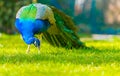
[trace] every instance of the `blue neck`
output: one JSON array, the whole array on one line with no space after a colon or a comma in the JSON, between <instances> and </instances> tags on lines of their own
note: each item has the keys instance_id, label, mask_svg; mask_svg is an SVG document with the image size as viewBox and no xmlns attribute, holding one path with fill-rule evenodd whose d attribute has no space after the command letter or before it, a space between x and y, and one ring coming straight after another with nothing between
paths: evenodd
<instances>
[{"instance_id":1,"label":"blue neck","mask_svg":"<svg viewBox=\"0 0 120 76\"><path fill-rule=\"evenodd\" d=\"M25 41L25 43L29 45L33 44L37 47L40 47L40 43L39 39L36 38L32 35L24 35L26 36L22 36L24 41Z\"/></svg>"},{"instance_id":2,"label":"blue neck","mask_svg":"<svg viewBox=\"0 0 120 76\"><path fill-rule=\"evenodd\" d=\"M26 44L33 44L34 43L36 38L33 36L25 36L27 35L23 36L25 35L22 36L24 41L25 41Z\"/></svg>"}]
</instances>

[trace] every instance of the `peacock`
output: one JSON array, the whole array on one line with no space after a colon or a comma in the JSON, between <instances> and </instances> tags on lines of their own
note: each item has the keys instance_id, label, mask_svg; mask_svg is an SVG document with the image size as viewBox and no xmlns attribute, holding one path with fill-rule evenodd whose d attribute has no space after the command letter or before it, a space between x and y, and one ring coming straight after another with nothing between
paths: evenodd
<instances>
[{"instance_id":1,"label":"peacock","mask_svg":"<svg viewBox=\"0 0 120 76\"><path fill-rule=\"evenodd\" d=\"M49 43L54 46L60 47L71 48L75 48L86 47L84 43L80 41L79 37L77 33L77 29L74 23L71 18L67 15L63 13L63 12L52 6L47 5L39 3L34 3L32 4L31 4L21 7L18 11L16 15L15 26L21 35L24 41L28 46L28 47L26 51L28 54L30 50L30 45L33 44L37 47L39 51L37 52L40 52L40 44L41 44L40 40L36 35L42 36L43 39Z\"/></svg>"}]
</instances>

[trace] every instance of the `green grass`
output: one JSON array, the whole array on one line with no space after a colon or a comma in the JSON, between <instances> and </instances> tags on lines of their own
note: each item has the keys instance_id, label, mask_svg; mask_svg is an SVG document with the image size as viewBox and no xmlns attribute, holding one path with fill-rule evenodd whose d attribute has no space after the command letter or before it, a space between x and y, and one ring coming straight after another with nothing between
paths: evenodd
<instances>
[{"instance_id":1,"label":"green grass","mask_svg":"<svg viewBox=\"0 0 120 76\"><path fill-rule=\"evenodd\" d=\"M37 54L37 50L32 44L31 51L29 54L26 54L25 49L26 51L27 46L20 37L19 35L7 35L3 34L0 38L0 76L119 76L120 72L120 40L111 41L94 41L90 40L88 41L84 41L88 47L93 47L95 48L87 49L71 49L73 50L67 49L54 47L43 41L42 40L41 49L41 53L39 54Z\"/></svg>"}]
</instances>

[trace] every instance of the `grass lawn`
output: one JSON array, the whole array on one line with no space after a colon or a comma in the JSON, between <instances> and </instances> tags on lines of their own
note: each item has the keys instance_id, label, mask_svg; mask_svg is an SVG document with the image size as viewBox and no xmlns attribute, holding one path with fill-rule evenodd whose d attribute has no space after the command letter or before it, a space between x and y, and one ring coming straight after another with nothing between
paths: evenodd
<instances>
[{"instance_id":1,"label":"grass lawn","mask_svg":"<svg viewBox=\"0 0 120 76\"><path fill-rule=\"evenodd\" d=\"M8 35L2 34L4 35L0 36L0 76L120 76L120 40L110 41L92 41L94 40L84 41L88 47L95 47L91 49L72 49L72 50L61 48L54 47L43 41L42 40L41 49L41 53L39 54L37 54L37 48L35 48L32 44L31 51L29 54L26 54L26 50L27 46L20 37L19 35Z\"/></svg>"}]
</instances>

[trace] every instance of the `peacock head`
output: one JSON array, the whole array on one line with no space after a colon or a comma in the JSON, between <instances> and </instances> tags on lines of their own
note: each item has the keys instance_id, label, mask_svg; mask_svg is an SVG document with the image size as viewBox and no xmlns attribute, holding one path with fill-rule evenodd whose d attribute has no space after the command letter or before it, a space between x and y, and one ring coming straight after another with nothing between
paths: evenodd
<instances>
[{"instance_id":1,"label":"peacock head","mask_svg":"<svg viewBox=\"0 0 120 76\"><path fill-rule=\"evenodd\" d=\"M35 48L36 46L39 50L40 48L40 40L36 38L35 39L33 44L35 45Z\"/></svg>"},{"instance_id":2,"label":"peacock head","mask_svg":"<svg viewBox=\"0 0 120 76\"><path fill-rule=\"evenodd\" d=\"M25 43L29 45L34 44L36 48L37 47L39 50L40 48L40 40L34 37L32 37L22 36L24 41L25 41Z\"/></svg>"}]
</instances>

